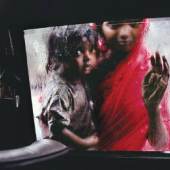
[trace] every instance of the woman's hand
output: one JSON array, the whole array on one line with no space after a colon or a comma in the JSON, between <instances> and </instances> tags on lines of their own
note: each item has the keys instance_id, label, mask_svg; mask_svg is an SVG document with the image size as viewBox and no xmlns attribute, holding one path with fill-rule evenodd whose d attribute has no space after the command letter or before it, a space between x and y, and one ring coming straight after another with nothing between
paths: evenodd
<instances>
[{"instance_id":1,"label":"woman's hand","mask_svg":"<svg viewBox=\"0 0 170 170\"><path fill-rule=\"evenodd\" d=\"M167 87L169 78L169 66L167 61L165 57L160 57L159 53L157 51L155 55L156 56L151 56L151 61L152 67L150 71L147 74L144 79L143 86L143 96L145 104L148 110L149 118L149 123L148 140L153 147L157 150L161 150L167 146L169 141L169 136L167 132L166 126L165 126L163 121L162 121L159 109L159 105L163 97L165 91Z\"/></svg>"},{"instance_id":2,"label":"woman's hand","mask_svg":"<svg viewBox=\"0 0 170 170\"><path fill-rule=\"evenodd\" d=\"M165 57L160 57L160 55L157 51L155 54L155 56L151 56L151 61L152 67L150 71L147 74L144 79L143 86L143 95L144 101L148 110L152 112L153 112L158 109L158 107L163 97L165 91L167 87L169 78L169 66L167 61Z\"/></svg>"}]
</instances>

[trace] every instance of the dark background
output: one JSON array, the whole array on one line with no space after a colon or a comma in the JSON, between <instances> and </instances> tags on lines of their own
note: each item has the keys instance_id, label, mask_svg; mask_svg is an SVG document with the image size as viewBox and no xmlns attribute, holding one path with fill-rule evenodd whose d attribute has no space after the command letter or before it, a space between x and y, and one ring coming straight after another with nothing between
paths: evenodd
<instances>
[{"instance_id":1,"label":"dark background","mask_svg":"<svg viewBox=\"0 0 170 170\"><path fill-rule=\"evenodd\" d=\"M170 6L167 1L159 0L152 1L146 0L115 0L111 1L101 0L96 1L88 0L59 0L61 1L53 0L0 0L0 22L1 28L12 30L12 34L14 41L16 51L14 60L9 60L9 65L13 65L15 64L18 66L13 70L22 77L24 90L22 89L24 96L27 96L23 102L23 106L17 116L16 112L11 119L11 125L4 123L5 115L4 117L2 108L0 111L1 115L0 120L0 129L7 132L6 138L4 142L4 150L6 147L12 148L24 146L32 143L35 139L35 135L33 125L31 102L28 79L26 61L25 49L22 30L32 28L60 25L69 24L74 24L88 22L99 22L103 20L109 20L130 18L159 17L170 17ZM106 154L102 155L94 154L91 155L82 153L76 155L73 153L72 157L62 160L59 165L63 168L70 169L118 169L164 169L169 167L170 155L155 154L151 154L149 159L145 157L145 152L142 158L128 158L124 159L121 154L120 158L114 158L114 154ZM13 117L17 123L16 133L10 134L12 127L10 126L15 125ZM54 161L49 161L49 167L51 168L55 165ZM4 60L1 55L0 61ZM157 155L157 159L153 158ZM68 160L68 163L64 163Z\"/></svg>"},{"instance_id":2,"label":"dark background","mask_svg":"<svg viewBox=\"0 0 170 170\"><path fill-rule=\"evenodd\" d=\"M10 25L26 27L35 27L39 26L40 27L52 25L61 25L70 23L80 23L99 20L113 19L124 18L152 17L159 17L170 16L170 7L168 1L162 0L154 0L156 1L148 0L99 0L101 1L93 0L71 0L73 1L67 0L0 0L0 10L1 22L7 24L5 25Z\"/></svg>"}]
</instances>

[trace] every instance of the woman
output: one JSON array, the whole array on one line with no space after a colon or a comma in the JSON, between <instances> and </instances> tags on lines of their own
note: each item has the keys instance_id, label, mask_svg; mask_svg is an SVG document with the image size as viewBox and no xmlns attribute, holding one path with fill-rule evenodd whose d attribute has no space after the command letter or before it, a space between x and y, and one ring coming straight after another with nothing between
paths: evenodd
<instances>
[{"instance_id":1,"label":"woman","mask_svg":"<svg viewBox=\"0 0 170 170\"><path fill-rule=\"evenodd\" d=\"M160 103L164 106L164 113L168 114L166 98L162 99L168 82L169 74L168 64L165 58L163 58L163 66L161 63L161 58L157 52L155 57L151 57L152 64L150 64L150 56L144 45L143 39L148 27L148 20L145 20L139 21L130 21L126 20L117 24L109 22L104 22L101 28L104 39L108 48L112 50L112 56L109 62L110 63L114 64L105 76L98 88L98 93L101 94L99 101L101 105L99 117L100 123L100 150L143 150L147 139L153 147L158 150L164 150L167 148L168 138L168 134L164 123L161 118L163 114L162 110L159 109ZM164 80L164 85L158 90L155 89L161 84L160 80ZM155 81L151 78L151 72L156 79ZM157 82L153 88L151 81L152 82ZM150 102L153 98L157 102ZM161 95L152 95L156 92ZM147 74L147 73L150 68L152 70ZM148 88L152 89L154 90L148 90ZM155 75L159 74L159 76Z\"/></svg>"}]
</instances>

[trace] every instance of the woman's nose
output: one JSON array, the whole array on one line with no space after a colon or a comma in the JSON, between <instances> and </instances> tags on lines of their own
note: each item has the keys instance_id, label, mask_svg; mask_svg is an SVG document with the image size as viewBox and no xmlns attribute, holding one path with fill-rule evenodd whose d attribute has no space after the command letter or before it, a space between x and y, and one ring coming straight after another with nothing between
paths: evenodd
<instances>
[{"instance_id":1,"label":"woman's nose","mask_svg":"<svg viewBox=\"0 0 170 170\"><path fill-rule=\"evenodd\" d=\"M131 29L129 25L126 25L122 26L119 30L118 35L118 39L124 41L122 40L127 40L131 33Z\"/></svg>"}]
</instances>

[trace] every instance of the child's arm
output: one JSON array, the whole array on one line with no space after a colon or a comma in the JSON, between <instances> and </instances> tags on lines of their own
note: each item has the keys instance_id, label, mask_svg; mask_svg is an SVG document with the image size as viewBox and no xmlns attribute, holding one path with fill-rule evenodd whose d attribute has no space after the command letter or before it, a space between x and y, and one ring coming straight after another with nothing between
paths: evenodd
<instances>
[{"instance_id":1,"label":"child's arm","mask_svg":"<svg viewBox=\"0 0 170 170\"><path fill-rule=\"evenodd\" d=\"M98 137L96 135L92 135L86 138L82 138L77 135L68 129L66 128L65 127L62 131L63 136L69 140L71 144L72 143L73 145L77 145L75 146L82 148L86 148L95 147L98 143Z\"/></svg>"},{"instance_id":2,"label":"child's arm","mask_svg":"<svg viewBox=\"0 0 170 170\"><path fill-rule=\"evenodd\" d=\"M68 143L73 146L77 148L82 148L87 149L85 148L95 147L98 143L98 138L96 134L94 134L85 138L83 138L75 134L74 132L67 128L68 127L64 125L60 122L62 122L58 116L57 113L53 112L51 114L49 113L50 116L48 121L48 125L51 133L50 137L54 139L59 140L64 143L66 144Z\"/></svg>"},{"instance_id":3,"label":"child's arm","mask_svg":"<svg viewBox=\"0 0 170 170\"><path fill-rule=\"evenodd\" d=\"M48 124L49 129L51 134L50 137L54 139L58 140L64 143L65 144L69 144L75 147L76 148L87 148L96 146L98 142L98 138L95 134L90 136L86 138L82 138L69 129L69 127L71 119L70 115L74 110L74 102L73 97L70 91L66 86L66 88L62 87L64 88L60 88L60 92L55 95L50 99L49 104L47 107L47 111L46 112L47 116L46 116Z\"/></svg>"},{"instance_id":4,"label":"child's arm","mask_svg":"<svg viewBox=\"0 0 170 170\"><path fill-rule=\"evenodd\" d=\"M160 113L159 109L159 106L162 99L165 91L168 84L169 76L169 68L167 60L163 56L162 59L162 63L159 53L156 53L156 57L152 56L151 59L152 68L150 72L145 76L143 87L143 93L144 101L149 113L149 124L150 122L148 138L149 141L155 148L160 149L164 147L168 144L168 134L163 121L162 122Z\"/></svg>"}]
</instances>

